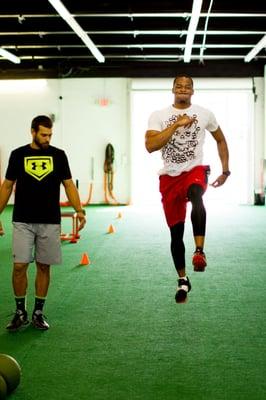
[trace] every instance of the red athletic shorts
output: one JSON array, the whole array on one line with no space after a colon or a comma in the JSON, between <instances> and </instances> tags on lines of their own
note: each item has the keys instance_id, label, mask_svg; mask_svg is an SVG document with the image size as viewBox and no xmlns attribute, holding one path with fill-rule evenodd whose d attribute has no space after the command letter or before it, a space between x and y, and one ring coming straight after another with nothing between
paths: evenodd
<instances>
[{"instance_id":1,"label":"red athletic shorts","mask_svg":"<svg viewBox=\"0 0 266 400\"><path fill-rule=\"evenodd\" d=\"M196 184L201 185L205 193L207 188L208 180L208 176L210 172L209 166L196 166L191 170L187 172L183 172L178 176L160 175L160 190L162 197L162 202L164 210L167 223L169 227L173 226L180 222L185 222L187 204L188 200L187 195L188 189L192 184Z\"/></svg>"}]
</instances>

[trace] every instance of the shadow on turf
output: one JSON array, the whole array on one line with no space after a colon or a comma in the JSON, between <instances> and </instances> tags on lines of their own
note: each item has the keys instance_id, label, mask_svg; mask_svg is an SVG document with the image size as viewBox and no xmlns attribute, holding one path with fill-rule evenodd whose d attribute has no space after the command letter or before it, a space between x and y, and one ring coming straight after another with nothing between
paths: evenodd
<instances>
[{"instance_id":1,"label":"shadow on turf","mask_svg":"<svg viewBox=\"0 0 266 400\"><path fill-rule=\"evenodd\" d=\"M82 269L85 270L83 269L87 270L91 270L90 269L91 264L85 265L77 264L79 265L74 266L72 269L72 271L76 272L82 270Z\"/></svg>"}]
</instances>

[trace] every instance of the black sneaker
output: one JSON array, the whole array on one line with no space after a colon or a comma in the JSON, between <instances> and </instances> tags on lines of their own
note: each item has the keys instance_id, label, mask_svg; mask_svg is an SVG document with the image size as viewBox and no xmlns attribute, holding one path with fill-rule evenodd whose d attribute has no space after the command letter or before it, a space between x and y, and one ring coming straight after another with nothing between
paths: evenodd
<instances>
[{"instance_id":1,"label":"black sneaker","mask_svg":"<svg viewBox=\"0 0 266 400\"><path fill-rule=\"evenodd\" d=\"M16 331L24 327L29 324L29 321L27 315L27 311L17 310L16 311L13 318L6 328L9 331Z\"/></svg>"},{"instance_id":2,"label":"black sneaker","mask_svg":"<svg viewBox=\"0 0 266 400\"><path fill-rule=\"evenodd\" d=\"M32 315L32 324L36 329L43 330L48 330L49 328L49 324L45 321L46 317L40 312L34 312Z\"/></svg>"},{"instance_id":3,"label":"black sneaker","mask_svg":"<svg viewBox=\"0 0 266 400\"><path fill-rule=\"evenodd\" d=\"M191 290L191 284L188 278L187 279L179 278L178 281L178 285L175 297L176 303L182 303L186 302L187 297L187 293Z\"/></svg>"}]
</instances>

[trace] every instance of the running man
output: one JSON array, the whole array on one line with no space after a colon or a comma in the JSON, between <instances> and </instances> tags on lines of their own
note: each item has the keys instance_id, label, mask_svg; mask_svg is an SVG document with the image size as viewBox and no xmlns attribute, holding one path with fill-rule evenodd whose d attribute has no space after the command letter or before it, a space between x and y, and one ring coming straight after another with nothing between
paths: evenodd
<instances>
[{"instance_id":1,"label":"running man","mask_svg":"<svg viewBox=\"0 0 266 400\"><path fill-rule=\"evenodd\" d=\"M221 173L211 185L216 188L224 184L230 175L229 166L229 154L225 137L212 112L200 106L191 103L191 98L194 93L192 77L185 75L179 75L174 79L172 91L174 95L174 104L162 110L153 112L150 117L145 137L145 144L148 152L161 151L164 166L159 172L160 178L160 190L166 219L171 235L171 253L178 276L178 284L175 299L178 304L186 301L188 293L191 289L190 279L186 275L185 248L183 237L187 202L190 201L192 205L191 217L195 246L195 251L192 258L192 263L195 271L204 271L207 265L206 256L204 252L204 245L206 226L206 212L202 197L207 188L210 166L202 165L205 130L209 131L216 142L219 156L221 161Z\"/></svg>"}]
</instances>

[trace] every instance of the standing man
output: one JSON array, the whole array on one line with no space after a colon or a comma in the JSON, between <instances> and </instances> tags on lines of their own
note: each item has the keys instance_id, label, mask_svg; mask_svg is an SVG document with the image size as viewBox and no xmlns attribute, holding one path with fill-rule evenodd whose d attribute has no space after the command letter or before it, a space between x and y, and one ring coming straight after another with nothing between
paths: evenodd
<instances>
[{"instance_id":1,"label":"standing man","mask_svg":"<svg viewBox=\"0 0 266 400\"><path fill-rule=\"evenodd\" d=\"M67 157L64 151L50 145L52 134L52 121L46 116L41 115L34 118L31 125L32 143L12 150L4 181L0 189L0 214L7 204L12 192L14 184L16 184L15 197L13 213L13 257L14 263L12 280L16 305L15 315L6 328L10 331L15 331L29 323L26 307L26 293L28 284L27 273L28 264L35 259L36 265L35 296L35 305L32 316L32 323L35 328L42 330L47 330L49 326L43 315L43 309L48 291L50 279L50 264L61 264L60 222L61 218L59 201L60 197L60 184L62 183L69 201L77 213L79 224L79 229L83 228L86 222L85 213L82 209L78 192L72 180Z\"/></svg>"},{"instance_id":2,"label":"standing man","mask_svg":"<svg viewBox=\"0 0 266 400\"><path fill-rule=\"evenodd\" d=\"M204 245L206 222L206 213L202 197L207 188L208 178L210 171L209 166L202 165L205 130L209 131L217 143L218 152L221 162L221 173L211 185L216 188L224 184L230 174L228 163L229 158L226 140L222 131L218 124L214 115L211 111L197 105L191 104L191 98L194 92L192 77L185 75L178 75L173 83L174 104L162 110L153 112L149 119L145 140L146 149L150 152L161 150L164 167L159 171L160 179L160 190L162 197L162 201L167 223L170 229L171 237L171 251L174 263L178 276L178 285L175 297L176 303L182 303L186 301L188 293L191 289L191 283L186 275L185 254L185 248L183 240L184 226L186 215L186 206L188 201L192 203L191 219L195 245L195 250L192 260L194 271L204 271L207 264L204 250Z\"/></svg>"}]
</instances>

